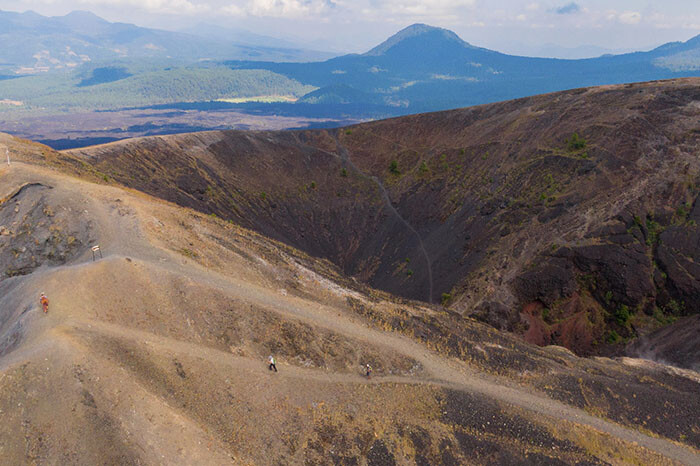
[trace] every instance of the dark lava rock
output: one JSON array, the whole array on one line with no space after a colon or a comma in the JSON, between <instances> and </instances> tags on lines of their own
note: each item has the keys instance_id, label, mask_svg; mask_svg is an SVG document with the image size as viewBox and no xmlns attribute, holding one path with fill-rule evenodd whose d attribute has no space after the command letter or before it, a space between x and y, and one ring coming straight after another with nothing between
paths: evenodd
<instances>
[{"instance_id":1,"label":"dark lava rock","mask_svg":"<svg viewBox=\"0 0 700 466\"><path fill-rule=\"evenodd\" d=\"M586 246L567 249L561 254L571 258L576 267L584 273L593 274L596 278L596 287L595 291L600 302L604 302L606 298L602 295L608 292L612 293L612 301L630 306L636 306L648 296L654 296L655 288L652 278L652 262L643 247L638 247L636 242L629 245L605 244Z\"/></svg>"},{"instance_id":2,"label":"dark lava rock","mask_svg":"<svg viewBox=\"0 0 700 466\"><path fill-rule=\"evenodd\" d=\"M523 273L515 282L515 286L519 298L525 303L535 301L539 301L546 306L550 306L556 301L571 296L576 289L577 285L571 263L565 259L559 258L549 258L543 263L530 270Z\"/></svg>"},{"instance_id":3,"label":"dark lava rock","mask_svg":"<svg viewBox=\"0 0 700 466\"><path fill-rule=\"evenodd\" d=\"M376 440L371 447L367 455L367 462L368 466L394 466L396 463L394 456L388 449L382 440Z\"/></svg>"},{"instance_id":4,"label":"dark lava rock","mask_svg":"<svg viewBox=\"0 0 700 466\"><path fill-rule=\"evenodd\" d=\"M472 315L475 319L486 323L498 329L512 331L514 327L520 320L519 313L514 309L500 302L490 301L481 304L475 309Z\"/></svg>"}]
</instances>

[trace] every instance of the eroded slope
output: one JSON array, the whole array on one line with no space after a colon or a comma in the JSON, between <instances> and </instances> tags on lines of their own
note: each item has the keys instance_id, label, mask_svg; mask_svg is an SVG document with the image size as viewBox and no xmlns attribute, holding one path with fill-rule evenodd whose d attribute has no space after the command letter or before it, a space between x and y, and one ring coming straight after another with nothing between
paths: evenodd
<instances>
[{"instance_id":1,"label":"eroded slope","mask_svg":"<svg viewBox=\"0 0 700 466\"><path fill-rule=\"evenodd\" d=\"M12 192L29 183L49 186L44 201L87 212L92 240L101 246L105 256L94 262L88 250L68 257L63 265L52 264L0 281L0 337L20 328L15 344L0 356L0 455L11 463L37 462L183 464L321 464L648 463L697 462L700 433L697 423L697 381L692 376L640 361L584 360L560 348L538 348L459 315L373 291L344 278L336 267L232 224L112 186L90 183L60 173L74 164L68 159L55 166L49 153L0 170L0 185ZM51 298L51 311L45 316L36 303L39 288ZM278 357L280 372L272 375L264 365L270 352ZM373 379L362 378L360 365L369 362L376 368Z\"/></svg>"},{"instance_id":2,"label":"eroded slope","mask_svg":"<svg viewBox=\"0 0 700 466\"><path fill-rule=\"evenodd\" d=\"M611 354L621 344L700 309L700 273L695 260L700 255L698 121L700 114L700 80L682 80L584 89L471 108L368 123L341 130L292 132L219 132L133 140L71 152L123 183L174 202L228 219L339 265L345 273L400 296L445 304L463 314L475 316L499 328L515 330L537 345L560 344L583 354Z\"/></svg>"}]
</instances>

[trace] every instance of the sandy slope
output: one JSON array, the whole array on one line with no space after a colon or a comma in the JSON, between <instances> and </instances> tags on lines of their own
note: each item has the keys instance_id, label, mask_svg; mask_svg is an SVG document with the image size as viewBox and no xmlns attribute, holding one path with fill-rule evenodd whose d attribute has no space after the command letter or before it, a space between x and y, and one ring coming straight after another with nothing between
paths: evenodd
<instances>
[{"instance_id":1,"label":"sandy slope","mask_svg":"<svg viewBox=\"0 0 700 466\"><path fill-rule=\"evenodd\" d=\"M484 372L479 365L448 357L427 343L370 324L347 305L349 297L384 311L398 305L333 282L331 267L243 229L118 187L93 184L29 163L18 162L0 171L0 200L30 182L50 186L41 199L55 211L70 211L76 221L87 222L88 240L63 265L43 265L30 273L0 282L0 455L9 464L37 463L118 464L273 464L284 463L387 464L525 462L699 463L700 455L692 447L621 425L552 398L517 380ZM49 315L43 315L37 307L38 292L45 291L52 301ZM280 372L272 375L264 363L269 352L278 356ZM376 376L369 380L361 376L361 364L373 364ZM94 262L88 245L99 243L105 256ZM430 315L435 310L404 303L415 315Z\"/></svg>"}]
</instances>

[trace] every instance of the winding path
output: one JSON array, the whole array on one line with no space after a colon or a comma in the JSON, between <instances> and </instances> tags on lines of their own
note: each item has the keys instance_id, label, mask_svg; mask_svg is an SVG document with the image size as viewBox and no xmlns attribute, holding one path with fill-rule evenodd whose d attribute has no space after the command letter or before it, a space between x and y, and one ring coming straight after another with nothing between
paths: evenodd
<instances>
[{"instance_id":1,"label":"winding path","mask_svg":"<svg viewBox=\"0 0 700 466\"><path fill-rule=\"evenodd\" d=\"M700 454L695 450L663 438L652 437L641 432L589 414L584 411L552 399L530 387L522 387L507 379L478 372L461 361L441 356L420 343L401 335L368 327L363 321L351 315L338 313L338 309L299 297L279 294L269 288L209 269L195 262L184 261L173 252L156 246L137 226L145 219L136 215L123 217L111 209L94 192L113 188L98 187L84 183L81 190L74 190L76 197L90 198L89 209L97 225L100 242L109 245L113 253L96 263L88 261L72 265L43 269L24 279L30 282L39 282L55 274L80 269L94 271L99 267L108 267L111 261L123 261L126 255L158 276L169 274L177 275L248 303L255 304L287 317L291 317L381 347L387 348L412 358L421 364L424 372L412 377L376 377L370 381L353 374L337 373L333 374L320 370L285 366L280 377L299 377L348 383L383 383L428 384L479 394L498 401L549 417L592 428L624 441L634 443L682 464L693 465L700 464ZM249 358L234 358L230 353L203 345L158 335L131 327L117 325L78 316L64 318L56 312L43 320L44 325L56 328L61 339L61 330L86 329L108 335L146 342L164 352L186 353L221 365L265 372L264 364ZM20 361L26 355L25 351L37 351L36 347L26 344L8 357L0 359L1 364ZM43 173L27 165L16 171L17 176L37 179L36 172ZM70 272L63 278L71 278Z\"/></svg>"}]
</instances>

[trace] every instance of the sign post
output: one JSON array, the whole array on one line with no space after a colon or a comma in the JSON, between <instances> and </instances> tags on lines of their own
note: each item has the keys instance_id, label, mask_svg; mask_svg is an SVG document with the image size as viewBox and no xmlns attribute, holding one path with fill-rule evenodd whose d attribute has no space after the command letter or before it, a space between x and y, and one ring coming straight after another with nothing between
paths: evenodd
<instances>
[{"instance_id":1,"label":"sign post","mask_svg":"<svg viewBox=\"0 0 700 466\"><path fill-rule=\"evenodd\" d=\"M99 245L96 245L91 248L92 252L93 260L94 262L96 259L96 253L100 252L99 253L100 258L103 258L101 250Z\"/></svg>"}]
</instances>

